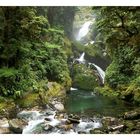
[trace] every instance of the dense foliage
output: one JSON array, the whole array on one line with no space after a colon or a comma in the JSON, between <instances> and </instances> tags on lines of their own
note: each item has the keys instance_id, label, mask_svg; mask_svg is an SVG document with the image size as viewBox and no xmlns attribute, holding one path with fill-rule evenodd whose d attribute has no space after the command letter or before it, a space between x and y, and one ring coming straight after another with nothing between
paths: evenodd
<instances>
[{"instance_id":1,"label":"dense foliage","mask_svg":"<svg viewBox=\"0 0 140 140\"><path fill-rule=\"evenodd\" d=\"M114 90L114 92L119 93L122 98L133 101L138 102L140 101L139 82L140 72L139 74L140 62L139 64L140 56L140 51L139 46L140 42L139 37L140 39L140 25L139 21L140 11L139 7L95 7L93 9L96 15L96 22L97 34L97 38L102 40L103 44L111 58L112 58L112 62L110 66L108 68L106 72L106 79L105 77L106 86L108 86Z\"/></svg>"},{"instance_id":2,"label":"dense foliage","mask_svg":"<svg viewBox=\"0 0 140 140\"><path fill-rule=\"evenodd\" d=\"M0 33L1 31L0 38L0 95L7 96L11 95L15 97L22 96L20 95L26 91L33 90L39 90L41 84L38 84L42 81L47 84L48 81L55 81L63 85L64 87L69 88L71 84L67 62L67 58L66 54L65 49L68 43L67 38L64 34L65 30L67 32L65 28L68 25L62 20L64 26L60 27L62 22L58 23L59 14L54 16L51 19L51 10L53 10L53 7L9 7L0 7ZM61 13L61 17L68 16L67 14L71 14L64 11L69 10L65 7ZM73 15L70 15L72 19L74 15L74 8L69 8L72 9ZM60 10L59 8L55 8L56 10ZM53 25L56 23L55 27ZM47 85L43 85L44 87Z\"/></svg>"}]
</instances>

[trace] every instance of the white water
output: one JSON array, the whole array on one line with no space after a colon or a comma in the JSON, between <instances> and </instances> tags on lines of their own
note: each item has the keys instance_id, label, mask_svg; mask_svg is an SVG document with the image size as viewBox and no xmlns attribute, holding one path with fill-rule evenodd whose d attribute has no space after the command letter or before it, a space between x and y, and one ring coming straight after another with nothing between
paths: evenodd
<instances>
[{"instance_id":1,"label":"white water","mask_svg":"<svg viewBox=\"0 0 140 140\"><path fill-rule=\"evenodd\" d=\"M76 59L77 61L84 64L85 62L84 55L85 57L85 52L83 52L80 57L81 58Z\"/></svg>"},{"instance_id":2,"label":"white water","mask_svg":"<svg viewBox=\"0 0 140 140\"><path fill-rule=\"evenodd\" d=\"M32 120L28 122L28 124L23 130L22 134L29 134L33 133L33 132L37 126L38 125L44 122L44 119L39 119L41 120Z\"/></svg>"},{"instance_id":3,"label":"white water","mask_svg":"<svg viewBox=\"0 0 140 140\"><path fill-rule=\"evenodd\" d=\"M95 66L95 67L97 70L102 80L102 81L104 85L105 73L100 67L93 63L89 63L89 65L91 65Z\"/></svg>"},{"instance_id":4,"label":"white water","mask_svg":"<svg viewBox=\"0 0 140 140\"><path fill-rule=\"evenodd\" d=\"M39 133L43 132L43 125L44 126L49 125L53 127L53 130L44 132L45 133L54 134L77 134L79 130L87 133L89 133L90 130L96 128L101 127L101 125L100 121L95 122L89 121L80 120L80 123L75 126L69 130L63 130L58 128L57 126L63 126L65 123L67 119L66 118L58 119L56 117L56 111L53 111L53 114L49 115L48 115L44 112L43 114L38 111L23 111L17 115L23 119L24 119L28 120L28 124L23 130L22 134L30 134ZM48 122L45 118L51 119L50 120L50 122L48 119ZM39 128L39 132L38 130ZM41 128L42 130L40 130ZM52 111L51 112L52 114Z\"/></svg>"},{"instance_id":5,"label":"white water","mask_svg":"<svg viewBox=\"0 0 140 140\"><path fill-rule=\"evenodd\" d=\"M77 127L77 131L86 131L88 134L91 129L92 127L92 129L101 127L102 126L100 122L86 122L80 121L80 122Z\"/></svg>"},{"instance_id":6,"label":"white water","mask_svg":"<svg viewBox=\"0 0 140 140\"><path fill-rule=\"evenodd\" d=\"M86 36L89 31L89 26L93 23L90 21L88 21L84 23L80 29L77 37L77 40L80 41L82 37Z\"/></svg>"},{"instance_id":7,"label":"white water","mask_svg":"<svg viewBox=\"0 0 140 140\"><path fill-rule=\"evenodd\" d=\"M41 113L40 115L39 111L23 111L21 112L17 115L17 116L22 119L24 118L25 119L28 121L32 120L36 120L40 119Z\"/></svg>"},{"instance_id":8,"label":"white water","mask_svg":"<svg viewBox=\"0 0 140 140\"><path fill-rule=\"evenodd\" d=\"M79 89L71 87L70 90L72 91L77 90Z\"/></svg>"},{"instance_id":9,"label":"white water","mask_svg":"<svg viewBox=\"0 0 140 140\"><path fill-rule=\"evenodd\" d=\"M90 44L94 44L95 41L90 41Z\"/></svg>"}]
</instances>

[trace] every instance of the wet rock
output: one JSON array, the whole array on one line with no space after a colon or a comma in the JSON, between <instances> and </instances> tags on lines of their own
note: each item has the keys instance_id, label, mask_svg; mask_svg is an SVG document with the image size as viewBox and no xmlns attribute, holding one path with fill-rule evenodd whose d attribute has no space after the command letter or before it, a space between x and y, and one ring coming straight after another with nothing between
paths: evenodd
<instances>
[{"instance_id":1,"label":"wet rock","mask_svg":"<svg viewBox=\"0 0 140 140\"><path fill-rule=\"evenodd\" d=\"M90 134L105 134L102 129L103 128L96 128L92 130L90 130Z\"/></svg>"},{"instance_id":2,"label":"wet rock","mask_svg":"<svg viewBox=\"0 0 140 140\"><path fill-rule=\"evenodd\" d=\"M120 132L124 130L125 128L125 127L122 123L121 125L115 126L113 126L109 127L109 131L119 131Z\"/></svg>"},{"instance_id":3,"label":"wet rock","mask_svg":"<svg viewBox=\"0 0 140 140\"><path fill-rule=\"evenodd\" d=\"M11 134L11 132L9 128L7 127L0 127L0 134Z\"/></svg>"},{"instance_id":4,"label":"wet rock","mask_svg":"<svg viewBox=\"0 0 140 140\"><path fill-rule=\"evenodd\" d=\"M136 129L139 129L140 131L140 119L136 124Z\"/></svg>"},{"instance_id":5,"label":"wet rock","mask_svg":"<svg viewBox=\"0 0 140 140\"><path fill-rule=\"evenodd\" d=\"M70 120L66 120L65 124L66 123L67 124L71 124L72 122Z\"/></svg>"},{"instance_id":6,"label":"wet rock","mask_svg":"<svg viewBox=\"0 0 140 140\"><path fill-rule=\"evenodd\" d=\"M59 114L55 116L55 119L62 120L60 119L64 119L64 114Z\"/></svg>"},{"instance_id":7,"label":"wet rock","mask_svg":"<svg viewBox=\"0 0 140 140\"><path fill-rule=\"evenodd\" d=\"M49 131L53 129L53 126L52 126L48 124L47 125L46 124L44 128L42 128L46 131Z\"/></svg>"},{"instance_id":8,"label":"wet rock","mask_svg":"<svg viewBox=\"0 0 140 140\"><path fill-rule=\"evenodd\" d=\"M44 120L47 121L51 121L53 119L49 118L46 117Z\"/></svg>"},{"instance_id":9,"label":"wet rock","mask_svg":"<svg viewBox=\"0 0 140 140\"><path fill-rule=\"evenodd\" d=\"M61 125L57 127L61 129L62 129L66 131L67 131L73 128L73 124L68 124L66 125Z\"/></svg>"},{"instance_id":10,"label":"wet rock","mask_svg":"<svg viewBox=\"0 0 140 140\"><path fill-rule=\"evenodd\" d=\"M0 127L9 127L8 120L7 118L4 118L0 120Z\"/></svg>"},{"instance_id":11,"label":"wet rock","mask_svg":"<svg viewBox=\"0 0 140 140\"><path fill-rule=\"evenodd\" d=\"M117 118L111 117L103 117L102 122L103 126L107 126L118 125L119 124L119 120Z\"/></svg>"},{"instance_id":12,"label":"wet rock","mask_svg":"<svg viewBox=\"0 0 140 140\"><path fill-rule=\"evenodd\" d=\"M22 133L23 129L28 123L20 119L13 119L8 121L10 130L14 132L14 133L18 133L18 134Z\"/></svg>"},{"instance_id":13,"label":"wet rock","mask_svg":"<svg viewBox=\"0 0 140 140\"><path fill-rule=\"evenodd\" d=\"M80 123L80 121L76 119L72 118L68 118L68 120L72 123Z\"/></svg>"},{"instance_id":14,"label":"wet rock","mask_svg":"<svg viewBox=\"0 0 140 140\"><path fill-rule=\"evenodd\" d=\"M135 130L130 133L132 134L140 134L140 130Z\"/></svg>"},{"instance_id":15,"label":"wet rock","mask_svg":"<svg viewBox=\"0 0 140 140\"><path fill-rule=\"evenodd\" d=\"M88 134L86 132L82 131L78 131L78 134Z\"/></svg>"},{"instance_id":16,"label":"wet rock","mask_svg":"<svg viewBox=\"0 0 140 140\"><path fill-rule=\"evenodd\" d=\"M68 116L68 120L72 123L80 123L80 117L76 115L71 114Z\"/></svg>"},{"instance_id":17,"label":"wet rock","mask_svg":"<svg viewBox=\"0 0 140 140\"><path fill-rule=\"evenodd\" d=\"M53 115L54 113L54 111L48 110L46 111L46 115Z\"/></svg>"},{"instance_id":18,"label":"wet rock","mask_svg":"<svg viewBox=\"0 0 140 140\"><path fill-rule=\"evenodd\" d=\"M129 120L131 120L140 119L140 111L129 111L131 112L126 112L124 115L124 119Z\"/></svg>"}]
</instances>

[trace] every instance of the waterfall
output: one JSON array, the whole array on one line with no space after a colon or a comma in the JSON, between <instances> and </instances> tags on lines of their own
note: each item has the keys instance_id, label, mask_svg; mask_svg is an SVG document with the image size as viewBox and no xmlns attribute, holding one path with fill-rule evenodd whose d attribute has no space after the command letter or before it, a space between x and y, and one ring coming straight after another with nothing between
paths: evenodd
<instances>
[{"instance_id":1,"label":"waterfall","mask_svg":"<svg viewBox=\"0 0 140 140\"><path fill-rule=\"evenodd\" d=\"M85 52L83 52L80 57L81 58L76 59L79 63L83 63L84 65L85 61L84 56L85 56Z\"/></svg>"},{"instance_id":2,"label":"waterfall","mask_svg":"<svg viewBox=\"0 0 140 140\"><path fill-rule=\"evenodd\" d=\"M93 23L90 21L88 21L84 23L80 29L77 37L77 40L80 41L82 37L86 36L89 31L89 26Z\"/></svg>"},{"instance_id":3,"label":"waterfall","mask_svg":"<svg viewBox=\"0 0 140 140\"><path fill-rule=\"evenodd\" d=\"M89 63L89 65L93 65L97 70L101 79L102 79L103 85L104 83L105 73L100 67L93 63Z\"/></svg>"}]
</instances>

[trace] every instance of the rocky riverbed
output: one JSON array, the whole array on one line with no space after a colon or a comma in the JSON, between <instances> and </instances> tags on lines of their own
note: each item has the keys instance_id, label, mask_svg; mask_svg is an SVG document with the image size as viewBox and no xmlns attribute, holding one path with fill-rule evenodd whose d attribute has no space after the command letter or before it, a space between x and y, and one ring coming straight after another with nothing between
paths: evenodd
<instances>
[{"instance_id":1,"label":"rocky riverbed","mask_svg":"<svg viewBox=\"0 0 140 140\"><path fill-rule=\"evenodd\" d=\"M28 110L25 110L25 109L21 111L17 114L16 118L11 119L3 118L0 121L0 133L3 134L34 134L52 134L56 133L65 134L130 134L128 133L135 134L139 134L140 132L140 112L139 108L132 111L126 112L122 115L118 117L104 116L96 117L96 113L93 117L84 116L82 116L75 114L68 114L65 112L64 105L60 102L59 102L55 100L49 105L47 105L45 109L43 109L37 106Z\"/></svg>"}]
</instances>

